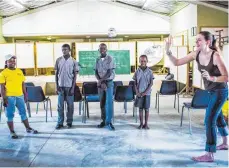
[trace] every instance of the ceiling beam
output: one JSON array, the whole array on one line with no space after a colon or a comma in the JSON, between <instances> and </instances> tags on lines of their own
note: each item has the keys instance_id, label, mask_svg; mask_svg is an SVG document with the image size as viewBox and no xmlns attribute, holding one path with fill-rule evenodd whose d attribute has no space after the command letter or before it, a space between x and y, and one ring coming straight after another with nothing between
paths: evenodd
<instances>
[{"instance_id":1,"label":"ceiling beam","mask_svg":"<svg viewBox=\"0 0 229 168\"><path fill-rule=\"evenodd\" d=\"M192 4L201 5L212 8L219 10L224 12L229 13L228 10L228 9L221 7L211 4L209 4L206 2L201 2L196 0L194 1L185 1Z\"/></svg>"},{"instance_id":2,"label":"ceiling beam","mask_svg":"<svg viewBox=\"0 0 229 168\"><path fill-rule=\"evenodd\" d=\"M27 10L31 10L20 2L21 1L16 0L14 1L19 4L25 8Z\"/></svg>"},{"instance_id":3,"label":"ceiling beam","mask_svg":"<svg viewBox=\"0 0 229 168\"><path fill-rule=\"evenodd\" d=\"M144 9L140 8L125 4L121 3L120 4L117 0L116 2L110 1L101 1L101 2L110 4L115 5L117 6L126 8L137 11L149 14L159 17L168 21L170 21L170 17L165 15L156 13L154 12L148 11Z\"/></svg>"},{"instance_id":4,"label":"ceiling beam","mask_svg":"<svg viewBox=\"0 0 229 168\"><path fill-rule=\"evenodd\" d=\"M142 9L144 9L146 4L148 0L145 0L144 5L143 3Z\"/></svg>"}]
</instances>

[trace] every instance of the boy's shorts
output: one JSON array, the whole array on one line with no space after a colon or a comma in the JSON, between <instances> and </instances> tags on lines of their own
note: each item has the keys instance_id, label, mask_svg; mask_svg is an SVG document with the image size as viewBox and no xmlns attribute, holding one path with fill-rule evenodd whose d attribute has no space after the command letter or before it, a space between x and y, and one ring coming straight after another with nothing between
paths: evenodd
<instances>
[{"instance_id":1,"label":"boy's shorts","mask_svg":"<svg viewBox=\"0 0 229 168\"><path fill-rule=\"evenodd\" d=\"M15 111L15 107L17 107L20 116L22 121L26 120L27 118L25 104L24 97L23 95L21 96L11 96L7 97L8 101L8 103L6 109L6 113L7 121L9 122L13 121Z\"/></svg>"},{"instance_id":2,"label":"boy's shorts","mask_svg":"<svg viewBox=\"0 0 229 168\"><path fill-rule=\"evenodd\" d=\"M149 109L150 108L150 104L151 96L150 95L146 95L146 96L138 98L137 97L138 101L138 105L139 109Z\"/></svg>"}]
</instances>

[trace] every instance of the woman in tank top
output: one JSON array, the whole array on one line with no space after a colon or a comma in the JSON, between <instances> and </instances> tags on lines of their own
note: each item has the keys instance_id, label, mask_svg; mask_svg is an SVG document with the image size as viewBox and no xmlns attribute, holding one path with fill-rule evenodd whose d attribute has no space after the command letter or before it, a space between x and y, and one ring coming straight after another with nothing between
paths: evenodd
<instances>
[{"instance_id":1,"label":"woman in tank top","mask_svg":"<svg viewBox=\"0 0 229 168\"><path fill-rule=\"evenodd\" d=\"M228 96L228 88L227 84L228 80L228 72L222 58L217 50L220 51L218 46L216 48L216 40L212 34L206 31L202 31L197 35L196 42L196 46L197 50L190 53L186 56L180 59L175 58L170 50L172 39L171 35L166 42L166 53L171 61L175 66L179 66L190 62L196 60L198 65L198 69L200 72L203 78L205 89L210 91L211 95L211 98L206 112L205 119L206 135L207 137L205 149L206 153L203 155L196 157L192 157L193 160L201 162L213 162L214 158L213 154L218 150L227 150L228 148L227 138L228 132L227 126L222 113L222 107L226 100ZM217 126L223 140L223 144L216 146L217 139L217 135L216 126Z\"/></svg>"}]
</instances>

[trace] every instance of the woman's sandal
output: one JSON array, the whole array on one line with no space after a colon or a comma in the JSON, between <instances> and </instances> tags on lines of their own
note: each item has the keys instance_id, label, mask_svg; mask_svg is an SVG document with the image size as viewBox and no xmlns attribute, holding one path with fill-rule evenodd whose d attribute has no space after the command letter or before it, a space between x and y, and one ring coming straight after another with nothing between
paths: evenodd
<instances>
[{"instance_id":1,"label":"woman's sandal","mask_svg":"<svg viewBox=\"0 0 229 168\"><path fill-rule=\"evenodd\" d=\"M215 148L218 150L228 150L228 145L222 144L218 146Z\"/></svg>"},{"instance_id":2,"label":"woman's sandal","mask_svg":"<svg viewBox=\"0 0 229 168\"><path fill-rule=\"evenodd\" d=\"M214 157L209 156L209 155L206 154L201 156L196 157L192 157L192 160L199 162L214 162Z\"/></svg>"}]
</instances>

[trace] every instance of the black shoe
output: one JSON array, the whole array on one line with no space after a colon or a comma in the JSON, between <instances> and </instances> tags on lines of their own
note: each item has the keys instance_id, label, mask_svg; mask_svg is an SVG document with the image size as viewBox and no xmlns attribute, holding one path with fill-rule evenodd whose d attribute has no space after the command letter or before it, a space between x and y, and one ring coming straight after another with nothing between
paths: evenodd
<instances>
[{"instance_id":1,"label":"black shoe","mask_svg":"<svg viewBox=\"0 0 229 168\"><path fill-rule=\"evenodd\" d=\"M67 124L67 128L70 129L72 126L72 124Z\"/></svg>"},{"instance_id":2,"label":"black shoe","mask_svg":"<svg viewBox=\"0 0 229 168\"><path fill-rule=\"evenodd\" d=\"M142 129L143 127L143 125L141 123L138 127L138 129Z\"/></svg>"},{"instance_id":3,"label":"black shoe","mask_svg":"<svg viewBox=\"0 0 229 168\"><path fill-rule=\"evenodd\" d=\"M58 129L64 128L63 127L63 125L57 124L55 128Z\"/></svg>"},{"instance_id":4,"label":"black shoe","mask_svg":"<svg viewBox=\"0 0 229 168\"><path fill-rule=\"evenodd\" d=\"M109 125L108 123L108 128L113 131L116 129L114 127L111 122Z\"/></svg>"},{"instance_id":5,"label":"black shoe","mask_svg":"<svg viewBox=\"0 0 229 168\"><path fill-rule=\"evenodd\" d=\"M99 128L101 128L105 127L105 122L102 122L98 125L96 126Z\"/></svg>"},{"instance_id":6,"label":"black shoe","mask_svg":"<svg viewBox=\"0 0 229 168\"><path fill-rule=\"evenodd\" d=\"M26 128L26 131L27 133L38 134L38 131L31 128Z\"/></svg>"},{"instance_id":7,"label":"black shoe","mask_svg":"<svg viewBox=\"0 0 229 168\"><path fill-rule=\"evenodd\" d=\"M18 138L17 134L13 131L14 132L10 132L11 138L14 139L18 139Z\"/></svg>"}]
</instances>

